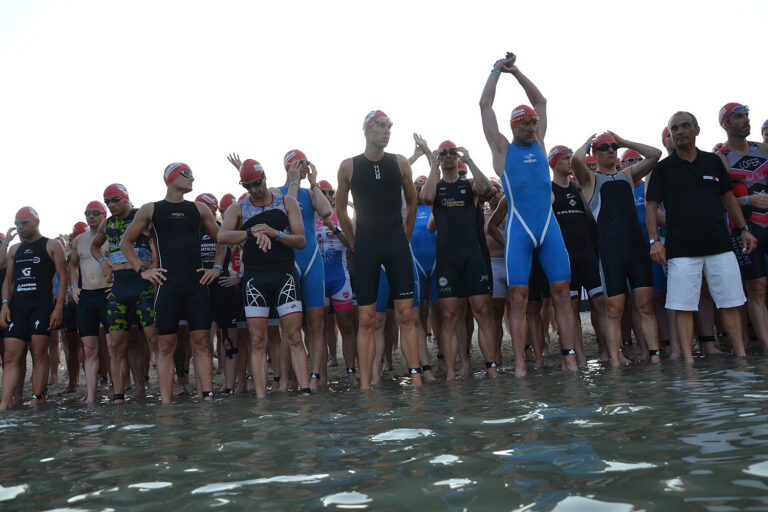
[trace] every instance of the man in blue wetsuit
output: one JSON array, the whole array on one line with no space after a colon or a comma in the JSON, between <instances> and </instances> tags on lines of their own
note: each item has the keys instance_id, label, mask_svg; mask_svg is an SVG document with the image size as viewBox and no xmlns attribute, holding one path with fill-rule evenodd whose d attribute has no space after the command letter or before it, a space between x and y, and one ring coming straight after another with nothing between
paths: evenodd
<instances>
[{"instance_id":1,"label":"man in blue wetsuit","mask_svg":"<svg viewBox=\"0 0 768 512\"><path fill-rule=\"evenodd\" d=\"M526 327L525 311L527 306L529 276L534 251L536 251L549 281L564 358L563 369L577 370L574 346L574 328L570 302L570 270L568 256L559 227L552 213L551 200L552 193L547 157L543 142L547 127L546 100L538 89L515 65L516 57L509 52L506 58L496 61L479 100L484 132L492 152L494 169L500 177L509 206L505 235L505 253L508 284L510 288L512 305L510 315L511 333L515 354L515 376L526 376L524 352ZM492 108L497 84L501 73L509 73L517 79L533 106L521 105L513 110L510 122L513 134L512 144L499 130L496 116Z\"/></svg>"},{"instance_id":2,"label":"man in blue wetsuit","mask_svg":"<svg viewBox=\"0 0 768 512\"><path fill-rule=\"evenodd\" d=\"M315 391L320 383L323 387L327 382L327 349L323 335L325 300L325 277L323 259L314 236L306 236L306 246L302 249L295 249L295 263L302 293L302 300L306 315L309 339L308 344L310 360L310 388ZM317 170L301 150L289 150L284 157L284 163L287 174L286 185L278 188L282 193L295 198L300 206L305 233L313 234L315 230L316 215L322 219L330 217L333 209L317 183ZM310 189L300 188L299 183L305 178L309 181ZM290 164L295 161L299 161L299 169L290 169Z\"/></svg>"}]
</instances>

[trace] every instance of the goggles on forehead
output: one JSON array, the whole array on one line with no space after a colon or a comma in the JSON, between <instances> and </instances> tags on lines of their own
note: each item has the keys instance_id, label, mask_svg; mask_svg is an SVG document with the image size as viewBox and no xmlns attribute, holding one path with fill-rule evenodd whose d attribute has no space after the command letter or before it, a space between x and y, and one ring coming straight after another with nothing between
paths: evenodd
<instances>
[{"instance_id":1,"label":"goggles on forehead","mask_svg":"<svg viewBox=\"0 0 768 512\"><path fill-rule=\"evenodd\" d=\"M749 107L746 105L740 105L736 107L729 114L749 113Z\"/></svg>"}]
</instances>

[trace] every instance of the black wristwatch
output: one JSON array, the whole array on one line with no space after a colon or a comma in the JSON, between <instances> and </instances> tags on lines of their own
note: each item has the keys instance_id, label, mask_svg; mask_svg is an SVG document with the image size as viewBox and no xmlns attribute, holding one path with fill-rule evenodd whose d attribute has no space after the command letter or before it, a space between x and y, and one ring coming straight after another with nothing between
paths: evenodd
<instances>
[{"instance_id":1,"label":"black wristwatch","mask_svg":"<svg viewBox=\"0 0 768 512\"><path fill-rule=\"evenodd\" d=\"M247 235L247 239L251 239L255 238L253 234L251 229L250 228L245 230Z\"/></svg>"},{"instance_id":2,"label":"black wristwatch","mask_svg":"<svg viewBox=\"0 0 768 512\"><path fill-rule=\"evenodd\" d=\"M744 231L751 232L751 230L748 225L744 225L746 226L739 228L739 232L740 234L744 232Z\"/></svg>"},{"instance_id":3,"label":"black wristwatch","mask_svg":"<svg viewBox=\"0 0 768 512\"><path fill-rule=\"evenodd\" d=\"M333 233L337 235L343 231L337 226L334 229Z\"/></svg>"},{"instance_id":4,"label":"black wristwatch","mask_svg":"<svg viewBox=\"0 0 768 512\"><path fill-rule=\"evenodd\" d=\"M148 267L144 265L141 265L137 271L138 274L141 275L141 273L149 269L148 268Z\"/></svg>"}]
</instances>

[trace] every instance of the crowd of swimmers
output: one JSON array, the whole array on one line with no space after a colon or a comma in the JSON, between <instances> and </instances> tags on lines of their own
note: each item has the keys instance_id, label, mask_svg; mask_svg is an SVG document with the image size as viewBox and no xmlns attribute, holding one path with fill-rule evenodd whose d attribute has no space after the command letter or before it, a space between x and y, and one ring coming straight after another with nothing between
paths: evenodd
<instances>
[{"instance_id":1,"label":"crowd of swimmers","mask_svg":"<svg viewBox=\"0 0 768 512\"><path fill-rule=\"evenodd\" d=\"M174 163L165 167L166 198L135 208L127 189L117 182L105 187L102 200L90 201L68 239L43 237L38 213L30 206L20 208L0 247L2 355L1 410L23 403L27 355L32 359L30 404L39 405L59 373L59 342L64 347L68 378L64 393L77 391L82 369L86 386L84 402L124 403L132 379L133 398L146 398L151 366L156 366L160 400L164 403L191 389L189 366L194 365L195 391L201 399L252 391L259 397L281 390L307 395L328 387L328 365L337 365L338 334L349 386L367 390L380 383L398 339L412 386L442 378L449 380L472 373L469 356L475 328L487 378L495 378L502 364L502 341L511 339L516 377L544 366L550 322L556 330L563 372L587 366L580 313L587 301L600 359L614 366L667 359L693 363L693 339L702 355L732 354L743 358L753 336L768 352L768 310L766 306L766 252L768 248L768 121L762 125L762 142L751 142L748 106L729 102L719 111L719 123L728 139L708 153L695 147L700 124L692 112L674 112L661 135L664 150L608 132L590 135L575 150L561 144L546 150L547 100L516 64L516 55L509 53L493 65L478 104L497 179L489 179L465 148L446 139L434 149L417 133L411 157L386 152L393 123L383 111L371 111L363 121L365 152L340 162L335 190L303 152L291 149L284 157L286 180L281 186L270 186L261 163L232 154L227 157L238 173L243 195L201 193L192 202L183 198L193 190L194 175L188 164ZM493 106L497 81L506 74L518 81L530 104L514 107L510 118L511 142L499 127ZM430 171L414 178L410 167L423 158ZM223 386L214 390L214 372L224 372Z\"/></svg>"}]
</instances>

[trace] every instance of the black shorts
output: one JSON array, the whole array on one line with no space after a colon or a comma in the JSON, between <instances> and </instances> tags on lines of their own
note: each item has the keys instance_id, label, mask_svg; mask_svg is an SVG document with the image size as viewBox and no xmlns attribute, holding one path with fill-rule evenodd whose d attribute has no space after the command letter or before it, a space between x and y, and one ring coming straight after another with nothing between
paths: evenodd
<instances>
[{"instance_id":1,"label":"black shorts","mask_svg":"<svg viewBox=\"0 0 768 512\"><path fill-rule=\"evenodd\" d=\"M151 283L141 278L139 274L132 270L115 270L113 286L108 300L107 313L109 331L127 331L137 319L142 328L154 324L154 313L153 309L154 297L154 289Z\"/></svg>"},{"instance_id":2,"label":"black shorts","mask_svg":"<svg viewBox=\"0 0 768 512\"><path fill-rule=\"evenodd\" d=\"M490 277L487 262L479 246L470 250L458 248L451 250L438 249L436 259L435 273L439 298L463 298L481 295L490 294Z\"/></svg>"},{"instance_id":3,"label":"black shorts","mask_svg":"<svg viewBox=\"0 0 768 512\"><path fill-rule=\"evenodd\" d=\"M13 338L26 342L31 342L31 336L50 336L50 317L53 310L54 302L52 296L38 297L20 297L17 293L12 299L10 304L11 322L5 332L5 339Z\"/></svg>"},{"instance_id":4,"label":"black shorts","mask_svg":"<svg viewBox=\"0 0 768 512\"><path fill-rule=\"evenodd\" d=\"M78 305L73 302L66 302L64 309L64 315L62 328L67 335L78 335L78 330L77 317Z\"/></svg>"},{"instance_id":5,"label":"black shorts","mask_svg":"<svg viewBox=\"0 0 768 512\"><path fill-rule=\"evenodd\" d=\"M94 336L99 336L100 326L108 327L109 323L107 311L108 309L108 300L107 289L83 290L80 291L79 302L77 309L77 327L81 337Z\"/></svg>"},{"instance_id":6,"label":"black shorts","mask_svg":"<svg viewBox=\"0 0 768 512\"><path fill-rule=\"evenodd\" d=\"M221 329L236 328L240 315L239 310L242 309L241 302L238 291L235 287L222 287L217 284L211 284L209 288L211 303L211 310L213 314L213 319Z\"/></svg>"},{"instance_id":7,"label":"black shorts","mask_svg":"<svg viewBox=\"0 0 768 512\"><path fill-rule=\"evenodd\" d=\"M155 319L158 335L168 335L177 334L180 320L187 320L188 331L209 330L212 324L211 301L208 286L204 286L197 281L191 281L182 282L167 280L157 288L154 305Z\"/></svg>"},{"instance_id":8,"label":"black shorts","mask_svg":"<svg viewBox=\"0 0 768 512\"><path fill-rule=\"evenodd\" d=\"M594 252L591 243L584 243L573 248L566 246L568 251L571 269L571 284L570 289L572 298L579 298L582 286L586 291L590 298L601 296L603 291L600 275L598 259Z\"/></svg>"},{"instance_id":9,"label":"black shorts","mask_svg":"<svg viewBox=\"0 0 768 512\"><path fill-rule=\"evenodd\" d=\"M737 258L743 279L747 281L764 277L766 276L766 269L765 256L768 251L768 228L762 228L751 222L749 223L750 231L757 240L757 246L752 252L748 254L743 251L743 245L740 235L734 233L731 238L732 248Z\"/></svg>"},{"instance_id":10,"label":"black shorts","mask_svg":"<svg viewBox=\"0 0 768 512\"><path fill-rule=\"evenodd\" d=\"M254 266L246 266L241 286L241 290L246 319L261 318L269 318L271 309L275 309L279 317L302 312L302 305L299 292L294 262Z\"/></svg>"},{"instance_id":11,"label":"black shorts","mask_svg":"<svg viewBox=\"0 0 768 512\"><path fill-rule=\"evenodd\" d=\"M375 233L368 234L364 237L358 237L355 248L354 261L354 275L353 288L359 306L367 306L377 303L379 281L381 266L384 266L390 286L390 294L394 300L405 299L412 299L414 295L414 281L412 255L405 234L399 232L395 235L375 239Z\"/></svg>"},{"instance_id":12,"label":"black shorts","mask_svg":"<svg viewBox=\"0 0 768 512\"><path fill-rule=\"evenodd\" d=\"M544 298L548 298L551 296L548 279L544 271L536 252L534 252L533 255L531 269L529 278L528 297L529 301L541 302Z\"/></svg>"},{"instance_id":13,"label":"black shorts","mask_svg":"<svg viewBox=\"0 0 768 512\"><path fill-rule=\"evenodd\" d=\"M648 241L639 231L636 235L629 237L600 237L600 269L605 297L611 297L623 294L627 291L627 282L632 289L647 287L653 287L653 274Z\"/></svg>"}]
</instances>

